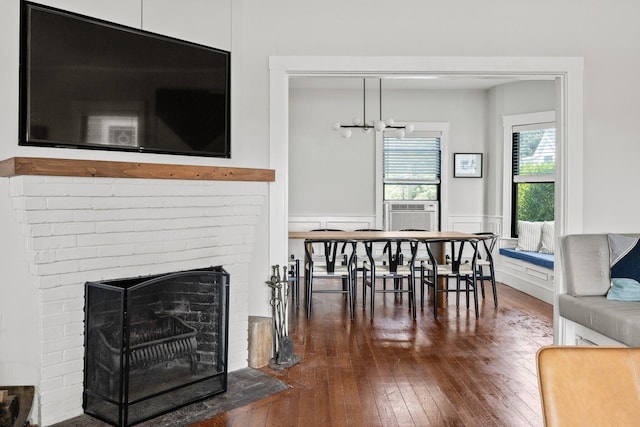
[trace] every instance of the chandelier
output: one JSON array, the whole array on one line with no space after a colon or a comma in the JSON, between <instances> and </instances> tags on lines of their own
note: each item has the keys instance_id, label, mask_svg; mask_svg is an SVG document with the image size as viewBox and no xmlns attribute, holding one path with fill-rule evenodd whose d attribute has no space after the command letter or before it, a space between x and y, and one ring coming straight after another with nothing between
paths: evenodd
<instances>
[{"instance_id":1,"label":"chandelier","mask_svg":"<svg viewBox=\"0 0 640 427\"><path fill-rule=\"evenodd\" d=\"M352 129L361 129L364 133L369 132L373 129L377 132L381 132L393 129L395 138L403 138L407 133L411 133L414 129L413 124L409 123L402 125L396 125L393 117L382 121L382 79L379 79L379 120L366 121L366 79L363 79L363 114L362 118L358 117L354 117L351 124L342 124L336 121L333 125L333 129L340 132L340 135L345 138L350 138L352 134Z\"/></svg>"}]
</instances>

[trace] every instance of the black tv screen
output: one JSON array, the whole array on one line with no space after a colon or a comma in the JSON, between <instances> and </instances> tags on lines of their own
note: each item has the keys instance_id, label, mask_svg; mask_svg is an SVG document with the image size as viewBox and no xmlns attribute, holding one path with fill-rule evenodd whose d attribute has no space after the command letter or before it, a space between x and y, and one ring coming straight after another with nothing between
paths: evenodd
<instances>
[{"instance_id":1,"label":"black tv screen","mask_svg":"<svg viewBox=\"0 0 640 427\"><path fill-rule=\"evenodd\" d=\"M222 157L230 158L230 52L136 29L29 2L22 2L21 32L19 145L29 145L134 151Z\"/></svg>"}]
</instances>

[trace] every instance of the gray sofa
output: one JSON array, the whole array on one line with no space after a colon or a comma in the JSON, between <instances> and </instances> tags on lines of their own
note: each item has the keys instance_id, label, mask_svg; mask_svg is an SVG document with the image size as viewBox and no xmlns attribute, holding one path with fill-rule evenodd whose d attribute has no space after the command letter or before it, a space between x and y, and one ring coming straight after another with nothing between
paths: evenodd
<instances>
[{"instance_id":1,"label":"gray sofa","mask_svg":"<svg viewBox=\"0 0 640 427\"><path fill-rule=\"evenodd\" d=\"M566 293L559 295L558 310L560 316L586 328L627 346L640 346L640 302L628 302L607 300L606 295L610 286L610 273L609 246L607 234L565 235L561 240L561 252ZM640 237L636 234L628 234L633 236Z\"/></svg>"}]
</instances>

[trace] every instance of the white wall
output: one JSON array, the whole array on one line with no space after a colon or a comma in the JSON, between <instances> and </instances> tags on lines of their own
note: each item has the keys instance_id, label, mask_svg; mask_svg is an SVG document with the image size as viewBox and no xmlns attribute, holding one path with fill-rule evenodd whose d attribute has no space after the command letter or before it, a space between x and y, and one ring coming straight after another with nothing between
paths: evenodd
<instances>
[{"instance_id":1,"label":"white wall","mask_svg":"<svg viewBox=\"0 0 640 427\"><path fill-rule=\"evenodd\" d=\"M244 127L246 111L242 106L246 93L243 89L243 78L239 72L241 56L233 53L242 42L241 19L232 9L242 10L242 3L229 0L186 0L179 3L168 0L114 0L43 0L41 3L127 25L148 30L199 43L232 51L232 159L224 159L139 153L110 152L18 146L19 19L20 0L0 1L0 77L0 160L18 156L67 158L215 166L230 166L268 168L268 155L267 134L258 128L252 138L245 137L252 132ZM2 289L4 297L0 298L0 384L36 384L40 393L43 367L53 361L42 359L42 347L40 343L42 298L28 266L33 260L27 249L27 231L20 228L9 194L10 178L0 178L0 270L3 275ZM242 309L230 315L238 317L234 331L231 370L246 366L246 323L248 315L265 315L269 314L268 289L264 283L270 273L266 248L268 244L268 200L264 200L264 208L257 214L255 232L251 242L252 252L243 256L244 268L233 273L245 284L231 291L239 300L232 304ZM233 183L240 189L236 194L245 194L254 184ZM71 404L77 412L77 394ZM64 411L70 405L66 403L57 410ZM265 193L269 184L259 184ZM47 382L48 391L56 386ZM40 416L36 407L33 416ZM60 394L61 399L67 399L67 395Z\"/></svg>"},{"instance_id":2,"label":"white wall","mask_svg":"<svg viewBox=\"0 0 640 427\"><path fill-rule=\"evenodd\" d=\"M628 188L640 181L640 169L635 164L640 152L636 123L640 113L640 56L638 51L640 3L623 0L600 2L576 0L526 2L459 0L454 2L438 0L428 2L409 0L394 8L386 1L378 0L342 2L334 1L262 0L219 0L231 7L232 18L208 10L201 14L199 9L212 2L193 1L164 3L175 16L203 17L208 31L219 25L224 25L232 47L232 129L233 159L227 160L139 154L135 160L150 162L267 167L269 160L269 100L268 57L275 55L331 55L360 56L364 55L467 56L561 56L585 58L584 91L584 159L580 169L584 170L584 232L638 230L637 215L640 199L629 196ZM131 160L125 153L102 153L17 146L18 40L19 0L8 0L0 2L0 111L0 159L18 155ZM137 12L122 14L123 10L137 9L138 2L95 0L59 0L56 5L73 5L97 11L112 20L125 15L132 21L139 22ZM262 269L268 268L266 250L269 234L265 219L261 218L257 235L258 244L250 273L250 286L257 290L264 286ZM13 265L4 260L0 265L7 281L23 279ZM263 308L259 296L250 303L256 309ZM0 204L7 204L4 190L0 195Z\"/></svg>"},{"instance_id":3,"label":"white wall","mask_svg":"<svg viewBox=\"0 0 640 427\"><path fill-rule=\"evenodd\" d=\"M388 2L377 0L363 2L317 2L245 0L243 8L243 75L252 79L245 88L253 93L252 115L254 131L267 131L268 95L265 91L266 72L264 65L269 55L341 55L350 56L373 55L460 56L585 56L584 145L585 194L584 225L585 231L638 229L635 213L640 207L640 200L626 196L619 182L639 182L640 170L631 163L640 155L640 146L634 124L640 113L640 85L637 80L640 70L640 57L636 40L640 39L640 29L634 21L640 12L640 3L624 1L608 3L568 0L560 2L512 2L502 1L480 2L472 0L424 2L415 1L405 2L401 7L390 9Z\"/></svg>"},{"instance_id":4,"label":"white wall","mask_svg":"<svg viewBox=\"0 0 640 427\"><path fill-rule=\"evenodd\" d=\"M488 122L488 143L487 167L490 171L487 177L487 188L493 188L498 191L487 191L485 202L485 213L489 215L502 215L503 205L502 195L503 179L503 156L504 152L503 129L503 116L508 115L531 113L546 111L555 111L556 94L555 81L523 81L495 87L488 92L487 118Z\"/></svg>"},{"instance_id":5,"label":"white wall","mask_svg":"<svg viewBox=\"0 0 640 427\"><path fill-rule=\"evenodd\" d=\"M372 214L375 210L375 191L373 178L375 174L375 145L373 132L366 134L355 130L351 138L345 139L332 129L332 125L335 121L344 120L350 122L355 115L362 116L362 90L352 91L313 89L290 90L289 192L290 216L352 216Z\"/></svg>"},{"instance_id":6,"label":"white wall","mask_svg":"<svg viewBox=\"0 0 640 427\"><path fill-rule=\"evenodd\" d=\"M256 94L255 90L245 91L244 75L238 71L242 66L242 56L234 53L242 48L241 2L228 0L187 0L177 3L171 0L113 0L44 0L40 3L122 24L151 31L165 34L186 40L232 51L232 159L227 159L140 153L133 153L18 146L18 82L19 22L20 0L7 0L0 2L0 90L3 95L0 101L0 160L17 156L49 157L203 165L268 168L268 135L261 126L253 127L243 124L260 121L251 117L245 120L250 110L242 104L257 105L251 98ZM260 219L264 225L257 230L257 245L253 260L257 266L250 271L250 282L256 287L255 300L252 304L256 315L268 314L267 303L268 292L263 289L263 283L269 275L268 257L266 248L268 243L267 208ZM265 96L268 91L266 83L261 90ZM4 195L0 195L0 203L5 203ZM261 119L266 125L266 115Z\"/></svg>"},{"instance_id":7,"label":"white wall","mask_svg":"<svg viewBox=\"0 0 640 427\"><path fill-rule=\"evenodd\" d=\"M375 181L374 134L355 131L350 139L343 138L330 127L334 122L349 123L353 116L362 116L362 80L356 80L356 89L329 89L295 88L290 90L289 133L289 216L296 217L366 216L375 214ZM450 175L442 190L449 202L448 213L451 217L497 215L502 215L502 127L494 131L497 122L502 123L502 115L523 112L535 112L554 108L555 90L553 81L528 81L502 85L492 90L384 90L383 95L383 117L392 116L398 121L419 122L448 122L450 126L448 142L448 156L441 161L452 165L454 152L478 152L484 154L483 179L453 179L453 167L449 167ZM378 118L378 97L377 80L373 78L376 87L367 86L367 118ZM308 77L304 79L336 85L337 81L319 77Z\"/></svg>"}]
</instances>

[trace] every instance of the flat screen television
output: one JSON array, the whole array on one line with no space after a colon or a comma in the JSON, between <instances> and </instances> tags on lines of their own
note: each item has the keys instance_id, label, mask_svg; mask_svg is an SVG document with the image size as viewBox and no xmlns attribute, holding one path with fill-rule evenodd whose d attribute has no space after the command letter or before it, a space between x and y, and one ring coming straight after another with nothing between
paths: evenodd
<instances>
[{"instance_id":1,"label":"flat screen television","mask_svg":"<svg viewBox=\"0 0 640 427\"><path fill-rule=\"evenodd\" d=\"M230 158L230 52L116 24L34 3L23 1L21 5L20 96L19 145L132 151Z\"/></svg>"}]
</instances>

